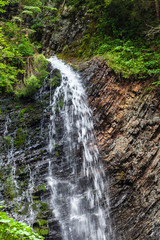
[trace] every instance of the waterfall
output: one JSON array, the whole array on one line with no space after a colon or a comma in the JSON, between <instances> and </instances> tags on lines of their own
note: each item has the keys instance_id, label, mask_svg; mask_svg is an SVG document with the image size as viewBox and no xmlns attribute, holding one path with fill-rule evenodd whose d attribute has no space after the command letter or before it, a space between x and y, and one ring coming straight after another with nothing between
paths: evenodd
<instances>
[{"instance_id":1,"label":"waterfall","mask_svg":"<svg viewBox=\"0 0 160 240\"><path fill-rule=\"evenodd\" d=\"M60 71L62 80L60 86L56 88L53 98L51 100L51 114L49 128L49 140L48 149L50 156L49 160L48 181L51 191L51 205L55 218L59 221L61 228L62 240L111 240L115 239L113 234L109 212L109 202L107 177L105 175L102 163L98 159L99 155L94 135L94 128L92 118L92 112L87 103L87 97L79 74L73 71L71 67L67 65L56 57L49 58L53 69L57 69Z\"/></svg>"},{"instance_id":2,"label":"waterfall","mask_svg":"<svg viewBox=\"0 0 160 240\"><path fill-rule=\"evenodd\" d=\"M4 126L4 132L3 136L6 142L7 153L6 160L8 161L4 162L2 160L2 164L3 168L5 166L7 170L8 174L6 182L7 187L7 191L9 191L10 196L11 200L12 198L11 205L14 209L13 212L12 210L12 215L15 219L26 222L27 224L31 226L34 222L35 218L35 214L32 207L34 203L33 202L34 177L34 173L31 169L29 165L29 164L25 166L25 169L29 176L28 181L28 186L25 186L25 189L22 193L22 187L18 178L17 173L17 165L16 163L17 157L20 153L20 150L17 150L14 145L14 139L16 139L16 133L17 129L16 127L13 133L10 132L10 128L12 124L12 121L9 115L7 115ZM18 214L15 210L16 209L19 209L19 211L23 211L25 208L25 204L24 206L21 204L24 200L27 204L27 208L25 211L25 216Z\"/></svg>"}]
</instances>

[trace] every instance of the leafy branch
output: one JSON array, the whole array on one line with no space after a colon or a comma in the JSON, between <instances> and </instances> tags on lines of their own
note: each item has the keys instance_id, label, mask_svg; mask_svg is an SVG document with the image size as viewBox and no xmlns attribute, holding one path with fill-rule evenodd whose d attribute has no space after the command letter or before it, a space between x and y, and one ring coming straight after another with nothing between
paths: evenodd
<instances>
[{"instance_id":1,"label":"leafy branch","mask_svg":"<svg viewBox=\"0 0 160 240\"><path fill-rule=\"evenodd\" d=\"M0 211L0 239L15 240L21 240L22 238L28 240L43 240L44 238L37 233L33 232L32 228L28 226L24 223L21 223L16 221L12 218L10 218L8 217L6 212L4 212ZM0 206L0 208L3 208L3 206Z\"/></svg>"}]
</instances>

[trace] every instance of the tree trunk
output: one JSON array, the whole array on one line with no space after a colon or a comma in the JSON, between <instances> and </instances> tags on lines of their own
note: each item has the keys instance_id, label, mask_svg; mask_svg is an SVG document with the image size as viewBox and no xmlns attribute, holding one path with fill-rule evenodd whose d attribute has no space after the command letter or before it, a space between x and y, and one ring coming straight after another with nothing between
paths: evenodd
<instances>
[{"instance_id":1,"label":"tree trunk","mask_svg":"<svg viewBox=\"0 0 160 240\"><path fill-rule=\"evenodd\" d=\"M61 10L59 15L61 15L63 12L66 0L64 0L62 6Z\"/></svg>"},{"instance_id":2,"label":"tree trunk","mask_svg":"<svg viewBox=\"0 0 160 240\"><path fill-rule=\"evenodd\" d=\"M159 7L159 0L155 0L155 4L156 16L158 23L160 20Z\"/></svg>"}]
</instances>

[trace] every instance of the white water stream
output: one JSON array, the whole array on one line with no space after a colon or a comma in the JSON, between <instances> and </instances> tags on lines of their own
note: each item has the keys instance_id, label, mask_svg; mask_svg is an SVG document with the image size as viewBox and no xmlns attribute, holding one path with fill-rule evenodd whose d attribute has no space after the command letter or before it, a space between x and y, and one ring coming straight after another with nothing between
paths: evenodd
<instances>
[{"instance_id":1,"label":"white water stream","mask_svg":"<svg viewBox=\"0 0 160 240\"><path fill-rule=\"evenodd\" d=\"M108 185L102 164L99 162L98 155L99 155L93 132L93 128L92 113L88 106L86 94L79 75L72 70L71 68L56 57L53 57L48 60L51 62L53 69L58 69L60 72L62 77L62 81L60 86L56 88L53 98L51 101L52 113L50 118L48 150L50 154L48 183L51 190L51 205L53 209L53 214L60 223L63 240L111 240L115 239L113 234L109 212L109 208Z\"/></svg>"}]
</instances>

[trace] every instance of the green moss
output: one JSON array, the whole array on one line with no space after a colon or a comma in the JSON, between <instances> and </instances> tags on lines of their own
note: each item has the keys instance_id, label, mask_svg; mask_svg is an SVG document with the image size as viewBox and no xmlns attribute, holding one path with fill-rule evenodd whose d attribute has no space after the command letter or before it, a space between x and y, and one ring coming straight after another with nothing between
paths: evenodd
<instances>
[{"instance_id":1,"label":"green moss","mask_svg":"<svg viewBox=\"0 0 160 240\"><path fill-rule=\"evenodd\" d=\"M46 187L45 189L45 184L43 184L38 187L38 191L45 191Z\"/></svg>"},{"instance_id":2,"label":"green moss","mask_svg":"<svg viewBox=\"0 0 160 240\"><path fill-rule=\"evenodd\" d=\"M47 220L46 220L42 218L38 218L35 223L34 226L35 224L34 230L40 234L44 236L47 235L48 235L49 231L48 227L47 226Z\"/></svg>"},{"instance_id":3,"label":"green moss","mask_svg":"<svg viewBox=\"0 0 160 240\"><path fill-rule=\"evenodd\" d=\"M41 116L39 112L37 113L32 116L33 120L38 121L36 120L41 120Z\"/></svg>"},{"instance_id":4,"label":"green moss","mask_svg":"<svg viewBox=\"0 0 160 240\"><path fill-rule=\"evenodd\" d=\"M15 109L19 109L20 107L20 105L18 103L15 107Z\"/></svg>"},{"instance_id":5,"label":"green moss","mask_svg":"<svg viewBox=\"0 0 160 240\"><path fill-rule=\"evenodd\" d=\"M36 110L31 106L29 106L27 110L29 111L27 112L34 112Z\"/></svg>"},{"instance_id":6,"label":"green moss","mask_svg":"<svg viewBox=\"0 0 160 240\"><path fill-rule=\"evenodd\" d=\"M22 174L27 174L25 166L19 166L21 167L17 167L16 170L16 175L18 176Z\"/></svg>"},{"instance_id":7,"label":"green moss","mask_svg":"<svg viewBox=\"0 0 160 240\"><path fill-rule=\"evenodd\" d=\"M47 221L43 219L37 219L37 222L40 227L45 226L43 225L47 225Z\"/></svg>"},{"instance_id":8,"label":"green moss","mask_svg":"<svg viewBox=\"0 0 160 240\"><path fill-rule=\"evenodd\" d=\"M12 200L16 197L17 193L16 195L16 189L14 181L11 176L10 174L4 182L4 187L3 189L5 196L11 200Z\"/></svg>"},{"instance_id":9,"label":"green moss","mask_svg":"<svg viewBox=\"0 0 160 240\"><path fill-rule=\"evenodd\" d=\"M63 108L64 102L64 100L62 99L60 100L59 101L57 104L60 108Z\"/></svg>"},{"instance_id":10,"label":"green moss","mask_svg":"<svg viewBox=\"0 0 160 240\"><path fill-rule=\"evenodd\" d=\"M32 204L32 207L34 211L37 211L38 209L37 204Z\"/></svg>"},{"instance_id":11,"label":"green moss","mask_svg":"<svg viewBox=\"0 0 160 240\"><path fill-rule=\"evenodd\" d=\"M9 136L4 136L4 142L7 147L10 147L12 140L13 139Z\"/></svg>"},{"instance_id":12,"label":"green moss","mask_svg":"<svg viewBox=\"0 0 160 240\"><path fill-rule=\"evenodd\" d=\"M45 78L48 76L47 68L47 64L48 62L45 57L41 54L35 54L33 58L31 60L31 66L32 70L30 74L25 78L22 80L24 81L17 84L14 90L14 94L19 98L34 97L32 96L36 93L37 89L41 87Z\"/></svg>"},{"instance_id":13,"label":"green moss","mask_svg":"<svg viewBox=\"0 0 160 240\"><path fill-rule=\"evenodd\" d=\"M56 150L55 154L58 158L59 155L58 150L57 152Z\"/></svg>"},{"instance_id":14,"label":"green moss","mask_svg":"<svg viewBox=\"0 0 160 240\"><path fill-rule=\"evenodd\" d=\"M42 212L38 212L37 217L39 219L43 218L43 216Z\"/></svg>"},{"instance_id":15,"label":"green moss","mask_svg":"<svg viewBox=\"0 0 160 240\"><path fill-rule=\"evenodd\" d=\"M23 206L21 209L21 213L22 215L26 215L28 213L29 203L25 202L24 201Z\"/></svg>"},{"instance_id":16,"label":"green moss","mask_svg":"<svg viewBox=\"0 0 160 240\"><path fill-rule=\"evenodd\" d=\"M40 235L44 236L49 234L49 229L47 228L42 228L44 229L40 229Z\"/></svg>"},{"instance_id":17,"label":"green moss","mask_svg":"<svg viewBox=\"0 0 160 240\"><path fill-rule=\"evenodd\" d=\"M24 114L27 110L27 108L25 108L21 110L18 115L19 118L24 115Z\"/></svg>"},{"instance_id":18,"label":"green moss","mask_svg":"<svg viewBox=\"0 0 160 240\"><path fill-rule=\"evenodd\" d=\"M56 113L59 113L59 108L56 108Z\"/></svg>"},{"instance_id":19,"label":"green moss","mask_svg":"<svg viewBox=\"0 0 160 240\"><path fill-rule=\"evenodd\" d=\"M48 235L49 231L49 230L46 226L46 228L39 229L38 227L35 227L34 230L39 234L43 236L44 236Z\"/></svg>"},{"instance_id":20,"label":"green moss","mask_svg":"<svg viewBox=\"0 0 160 240\"><path fill-rule=\"evenodd\" d=\"M40 206L41 204L40 208L42 212L44 212L48 211L49 207L47 203L42 203L41 201Z\"/></svg>"},{"instance_id":21,"label":"green moss","mask_svg":"<svg viewBox=\"0 0 160 240\"><path fill-rule=\"evenodd\" d=\"M69 64L73 69L74 70L78 71L79 70L77 65L70 63Z\"/></svg>"},{"instance_id":22,"label":"green moss","mask_svg":"<svg viewBox=\"0 0 160 240\"><path fill-rule=\"evenodd\" d=\"M59 86L59 85L61 81L61 75L58 69L54 69L53 72L54 77L52 79L51 84L52 82L52 87L56 87Z\"/></svg>"},{"instance_id":23,"label":"green moss","mask_svg":"<svg viewBox=\"0 0 160 240\"><path fill-rule=\"evenodd\" d=\"M19 128L16 133L16 138L14 139L14 143L17 149L18 149L24 145L26 137L26 133L27 135L26 131L23 131L22 128Z\"/></svg>"}]
</instances>

